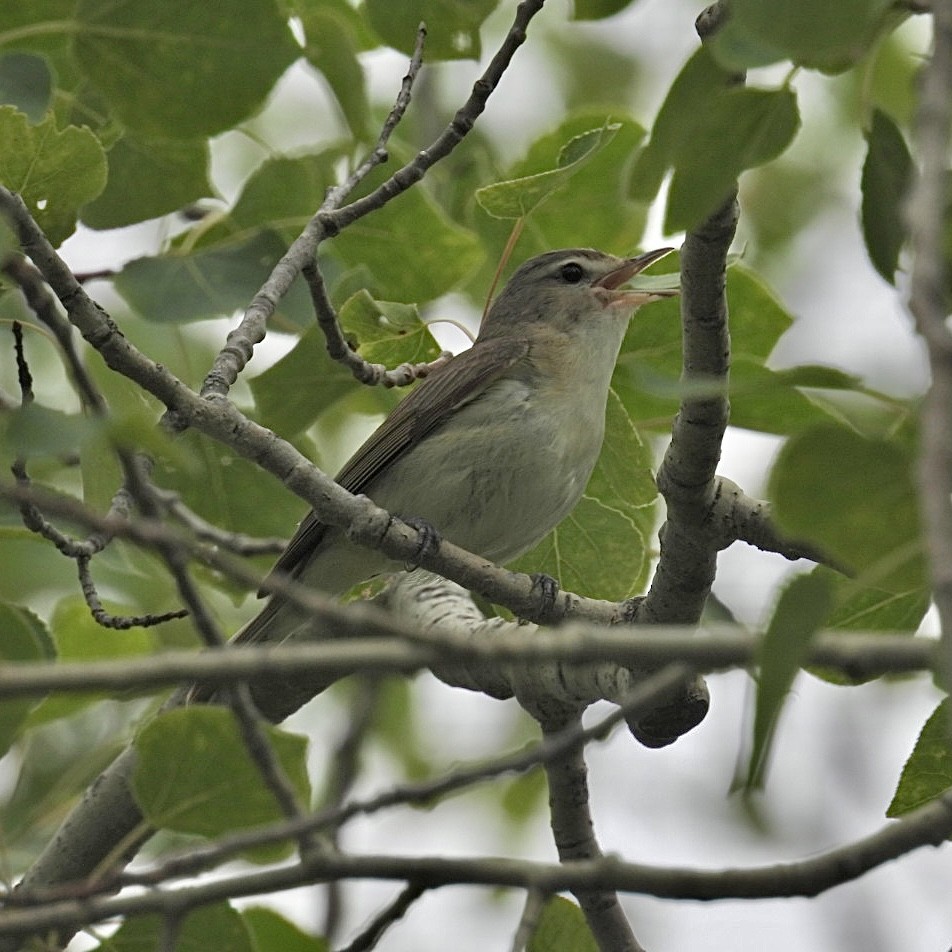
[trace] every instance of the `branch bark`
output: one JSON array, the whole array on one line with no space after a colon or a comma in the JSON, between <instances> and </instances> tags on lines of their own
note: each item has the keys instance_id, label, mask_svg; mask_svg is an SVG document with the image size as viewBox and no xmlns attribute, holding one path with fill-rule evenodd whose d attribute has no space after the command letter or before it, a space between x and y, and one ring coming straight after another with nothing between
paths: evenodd
<instances>
[{"instance_id":1,"label":"branch bark","mask_svg":"<svg viewBox=\"0 0 952 952\"><path fill-rule=\"evenodd\" d=\"M382 856L315 855L298 864L230 876L194 886L177 888L163 887L132 895L51 901L35 908L10 906L0 914L1 948L16 947L8 944L18 936L53 929L71 929L117 916L146 913L181 915L193 908L225 899L285 890L310 882L332 879L360 879L411 880L422 889L457 884L520 888L548 894L560 891L615 890L672 899L710 901L718 900L811 897L857 878L883 864L924 846L943 846L952 832L952 794L948 793L859 840L802 861L763 867L704 870L693 868L663 868L625 862L613 857L561 864L549 864L490 857L476 859Z\"/></svg>"},{"instance_id":2,"label":"branch bark","mask_svg":"<svg viewBox=\"0 0 952 952\"><path fill-rule=\"evenodd\" d=\"M945 234L949 194L947 164L952 128L952 1L938 0L932 5L934 32L933 54L924 71L920 106L916 126L921 170L910 194L907 211L913 258L909 306L928 349L932 381L921 411L919 482L923 529L929 560L933 597L940 618L944 648L943 676L947 689L952 683L952 335L948 327L949 300Z\"/></svg>"}]
</instances>

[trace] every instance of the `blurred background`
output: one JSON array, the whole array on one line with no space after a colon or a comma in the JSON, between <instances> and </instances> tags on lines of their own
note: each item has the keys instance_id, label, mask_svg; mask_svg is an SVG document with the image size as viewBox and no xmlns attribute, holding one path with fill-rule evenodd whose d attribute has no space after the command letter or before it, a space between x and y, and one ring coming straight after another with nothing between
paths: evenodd
<instances>
[{"instance_id":1,"label":"blurred background","mask_svg":"<svg viewBox=\"0 0 952 952\"><path fill-rule=\"evenodd\" d=\"M588 751L596 828L604 851L641 863L710 869L780 863L806 858L878 830L916 732L941 697L926 677L882 680L857 688L840 688L801 674L783 714L765 790L748 805L729 792L751 712L752 684L743 672L711 677L712 710L703 725L668 749L647 751L623 731ZM913 78L930 41L926 18L912 19L884 45L873 71L829 77L805 71L793 76L804 124L792 148L768 168L743 175L738 250L796 319L771 356L771 366L823 363L860 375L869 386L904 399L923 393L928 380L923 352L899 292L881 279L868 260L859 226L860 170L865 147L858 120L870 84L900 123L911 119ZM686 948L738 952L851 952L936 952L952 945L949 851L925 849L812 900L688 903L624 896L636 936L652 952ZM568 23L569 4L553 0L530 27L529 36L479 124L503 167L521 157L533 141L578 107L630 114L649 128L667 88L698 44L692 23L705 4L691 0L641 0L608 21ZM348 824L341 841L351 851L454 855L509 854L552 861L542 781L536 776L477 789L426 811L394 810ZM451 689L423 676L407 692L397 686L385 696L407 728L410 752L401 758L383 741L370 745L355 795L372 793L425 765L427 772L529 742L533 728L515 706ZM286 73L259 117L212 141L212 178L226 204L265 158L328 143L348 133L334 100L315 71L298 63ZM456 952L508 949L521 911L521 896L461 886L428 893L387 936L383 949L437 950L451 943ZM715 594L741 622L755 627L769 615L780 579L805 567L736 544L721 555ZM95 272L160 249L184 225L175 215L110 233L81 228L62 248L68 262L77 272ZM460 61L425 68L407 119L419 144L427 142L462 102L485 63ZM780 438L730 429L720 470L753 495L761 495ZM317 738L346 731L350 690L345 687L313 702L285 725ZM361 56L374 103L388 108L407 65L404 54L375 52ZM83 727L51 723L38 743L49 744L51 765L73 729L107 734L128 718L120 705L102 705ZM319 887L267 898L307 929L321 929L326 898ZM397 894L394 886L354 882L344 889L344 935L361 925L360 913ZM152 334L105 281L88 287L129 334ZM427 319L453 318L475 327L479 314L468 298L454 294L427 307ZM514 4L504 1L482 31L487 59L509 25ZM255 373L288 351L297 337L273 332L255 356ZM237 318L231 317L190 326L211 353ZM368 414L322 464L333 470L377 419ZM650 211L643 246L679 243L681 236L663 233L660 203ZM773 86L788 79L788 65L751 73L750 83ZM0 764L0 792L14 785L18 763L13 754ZM451 325L433 324L444 344L458 350L465 340ZM329 751L312 742L315 778L326 775ZM73 398L37 373L54 406ZM200 380L204 352L192 356Z\"/></svg>"}]
</instances>

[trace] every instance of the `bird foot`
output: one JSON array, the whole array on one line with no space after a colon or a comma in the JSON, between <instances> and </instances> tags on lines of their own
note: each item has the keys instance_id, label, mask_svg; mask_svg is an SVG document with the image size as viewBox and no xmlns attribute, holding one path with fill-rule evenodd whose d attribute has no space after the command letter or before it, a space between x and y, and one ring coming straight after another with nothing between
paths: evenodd
<instances>
[{"instance_id":1,"label":"bird foot","mask_svg":"<svg viewBox=\"0 0 952 952\"><path fill-rule=\"evenodd\" d=\"M540 599L540 613L544 618L554 609L556 598L560 590L559 582L553 577L544 573L534 573L529 576L532 580L532 591L538 590Z\"/></svg>"},{"instance_id":2,"label":"bird foot","mask_svg":"<svg viewBox=\"0 0 952 952\"><path fill-rule=\"evenodd\" d=\"M411 571L419 566L419 561L424 555L435 553L439 548L442 538L440 534L432 524L420 518L414 517L402 518L403 522L418 532L418 542L416 551L411 559L406 564L406 570Z\"/></svg>"}]
</instances>

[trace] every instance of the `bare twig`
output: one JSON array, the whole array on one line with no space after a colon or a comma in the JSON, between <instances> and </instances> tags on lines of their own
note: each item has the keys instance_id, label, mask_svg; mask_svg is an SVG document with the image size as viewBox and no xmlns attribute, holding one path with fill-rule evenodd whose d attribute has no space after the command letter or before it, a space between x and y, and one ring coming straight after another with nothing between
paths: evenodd
<instances>
[{"instance_id":1,"label":"bare twig","mask_svg":"<svg viewBox=\"0 0 952 952\"><path fill-rule=\"evenodd\" d=\"M102 604L90 571L90 557L79 553L75 558L81 591L95 621L103 627L115 630L128 630L135 627L151 627L188 616L188 610L180 609L162 613L151 613L135 616L115 615L106 611Z\"/></svg>"},{"instance_id":2,"label":"bare twig","mask_svg":"<svg viewBox=\"0 0 952 952\"><path fill-rule=\"evenodd\" d=\"M278 554L283 551L287 544L287 539L275 537L257 537L224 530L207 521L184 504L177 494L156 487L156 491L162 499L163 505L170 515L194 534L195 538L212 544L236 555L247 556L269 554Z\"/></svg>"},{"instance_id":3,"label":"bare twig","mask_svg":"<svg viewBox=\"0 0 952 952\"><path fill-rule=\"evenodd\" d=\"M91 574L91 559L108 546L113 534L105 529L93 532L84 540L75 539L56 528L33 502L23 501L20 505L21 516L26 527L52 542L61 553L76 562L81 591L93 617L99 625L117 630L153 626L188 615L184 610L133 616L116 616L104 610ZM108 414L107 402L87 372L76 349L72 324L60 313L58 302L50 293L39 271L20 254L13 254L3 263L3 271L17 283L34 313L51 331L59 346L83 405L96 417L105 418ZM127 486L139 467L131 453L119 449L117 453L126 473L126 485L115 494L110 509L110 516L125 518L129 515L129 492ZM33 402L18 324L14 328L17 344L17 358L24 403ZM28 488L30 484L24 459L16 459L12 469L21 488Z\"/></svg>"},{"instance_id":4,"label":"bare twig","mask_svg":"<svg viewBox=\"0 0 952 952\"><path fill-rule=\"evenodd\" d=\"M69 321L61 314L57 300L51 295L41 273L23 255L13 254L5 260L2 269L20 288L29 306L39 319L52 333L66 362L71 378L84 406L90 409L96 416L104 416L108 410L106 401L88 373L76 349L73 328Z\"/></svg>"},{"instance_id":5,"label":"bare twig","mask_svg":"<svg viewBox=\"0 0 952 952\"><path fill-rule=\"evenodd\" d=\"M523 952L526 948L537 927L546 902L547 896L536 889L527 891L522 914L511 946L512 952Z\"/></svg>"},{"instance_id":6,"label":"bare twig","mask_svg":"<svg viewBox=\"0 0 952 952\"><path fill-rule=\"evenodd\" d=\"M448 361L453 354L444 350L434 361L413 364L405 363L392 370L381 364L370 363L363 358L350 345L344 335L337 315L326 292L326 287L317 261L305 265L302 272L308 286L319 325L324 333L329 356L349 369L358 382L368 385L382 385L386 387L405 386L417 379L421 379Z\"/></svg>"},{"instance_id":7,"label":"bare twig","mask_svg":"<svg viewBox=\"0 0 952 952\"><path fill-rule=\"evenodd\" d=\"M390 137L402 119L410 103L413 89L423 63L423 55L427 31L425 23L421 22L418 27L415 45L407 71L402 80L401 87L393 106L383 124L374 148L341 184L330 189L325 201L322 205L322 210L329 210L339 207L354 190L376 167L389 159L387 148Z\"/></svg>"},{"instance_id":8,"label":"bare twig","mask_svg":"<svg viewBox=\"0 0 952 952\"><path fill-rule=\"evenodd\" d=\"M333 767L329 774L322 812L340 808L348 797L358 776L362 751L379 706L381 687L381 678L370 675L359 680L356 695L350 705L350 714L344 734L336 744L330 760ZM329 939L335 936L340 922L343 903L340 884L329 881L326 885L326 909L322 933ZM328 827L328 840L334 848L338 848L337 825Z\"/></svg>"},{"instance_id":9,"label":"bare twig","mask_svg":"<svg viewBox=\"0 0 952 952\"><path fill-rule=\"evenodd\" d=\"M436 858L412 856L376 856L312 855L300 863L257 872L237 874L179 889L157 888L140 894L55 901L31 908L10 907L0 913L0 933L9 937L56 929L71 928L117 916L187 910L226 899L294 888L305 882L331 878L410 880L427 890L453 884L504 886L552 893L568 889L577 892L611 890L652 895L670 899L715 900L815 896L925 845L942 846L952 831L952 794L947 793L881 828L878 832L806 860L772 866L711 870L691 868L662 868L625 862L613 857L560 864L545 864L505 858Z\"/></svg>"},{"instance_id":10,"label":"bare twig","mask_svg":"<svg viewBox=\"0 0 952 952\"><path fill-rule=\"evenodd\" d=\"M426 888L411 881L398 895L395 899L383 909L378 914L342 952L366 952L375 948L387 929L402 918L414 903L426 892Z\"/></svg>"},{"instance_id":11,"label":"bare twig","mask_svg":"<svg viewBox=\"0 0 952 952\"><path fill-rule=\"evenodd\" d=\"M736 541L744 542L763 551L776 553L791 561L805 559L828 566L844 574L850 574L849 570L841 566L810 542L786 538L781 534L772 519L769 503L750 497L734 482L722 476L716 476L714 482L714 496L710 508L709 529L712 534L721 534L722 540L719 547L724 548Z\"/></svg>"},{"instance_id":12,"label":"bare twig","mask_svg":"<svg viewBox=\"0 0 952 952\"><path fill-rule=\"evenodd\" d=\"M543 7L545 0L523 0L518 6L510 29L483 74L475 83L467 100L444 130L434 141L369 194L341 208L342 204L357 183L348 180L315 215L274 268L270 276L249 305L238 327L231 332L205 380L201 392L203 397L225 396L253 354L254 346L264 339L266 322L303 268L315 260L318 245L369 213L380 208L421 180L429 169L452 152L472 128L508 67L516 51L526 39L526 30L531 20ZM378 165L376 148L367 159ZM170 421L170 425L181 426L183 421Z\"/></svg>"}]
</instances>

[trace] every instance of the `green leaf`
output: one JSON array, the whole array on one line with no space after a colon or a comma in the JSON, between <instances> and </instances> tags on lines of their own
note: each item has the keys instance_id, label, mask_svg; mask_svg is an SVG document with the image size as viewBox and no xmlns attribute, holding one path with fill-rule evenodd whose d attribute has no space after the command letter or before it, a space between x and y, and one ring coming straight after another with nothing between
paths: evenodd
<instances>
[{"instance_id":1,"label":"green leaf","mask_svg":"<svg viewBox=\"0 0 952 952\"><path fill-rule=\"evenodd\" d=\"M48 62L44 57L28 53L14 51L0 55L0 104L11 105L27 115L32 123L40 123L51 101L52 91L52 78Z\"/></svg>"},{"instance_id":2,"label":"green leaf","mask_svg":"<svg viewBox=\"0 0 952 952\"><path fill-rule=\"evenodd\" d=\"M498 5L498 0L402 0L398 3L388 0L365 0L364 10L373 28L385 43L405 53L411 53L415 44L419 23L424 22L427 26L425 53L427 61L446 59L478 59L481 54L479 27Z\"/></svg>"},{"instance_id":3,"label":"green leaf","mask_svg":"<svg viewBox=\"0 0 952 952\"><path fill-rule=\"evenodd\" d=\"M250 233L266 228L278 232L288 244L298 236L324 200L326 190L336 182L335 165L347 156L342 147L332 147L321 152L292 158L281 156L265 161L247 180L229 216L233 222Z\"/></svg>"},{"instance_id":4,"label":"green leaf","mask_svg":"<svg viewBox=\"0 0 952 952\"><path fill-rule=\"evenodd\" d=\"M758 652L759 670L752 746L746 781L747 789L763 787L770 748L782 706L814 636L827 619L832 607L832 588L826 575L813 573L795 577L782 592Z\"/></svg>"},{"instance_id":5,"label":"green leaf","mask_svg":"<svg viewBox=\"0 0 952 952\"><path fill-rule=\"evenodd\" d=\"M102 428L102 421L49 408L34 402L22 405L9 413L5 419L4 445L17 455L28 457L59 456L77 452L83 444Z\"/></svg>"},{"instance_id":6,"label":"green leaf","mask_svg":"<svg viewBox=\"0 0 952 952\"><path fill-rule=\"evenodd\" d=\"M231 710L212 706L173 710L163 713L147 725L136 738L137 761L132 779L133 791L147 821L156 827L212 837L283 819L283 813L247 751ZM266 725L265 730L280 763L305 805L310 801L310 790L305 761L307 739ZM244 855L254 862L269 862L288 854L289 847L283 845L255 848Z\"/></svg>"},{"instance_id":7,"label":"green leaf","mask_svg":"<svg viewBox=\"0 0 952 952\"><path fill-rule=\"evenodd\" d=\"M0 603L0 630L3 634L0 640L0 658L4 662L34 662L51 660L55 655L50 637L42 620L27 609L6 603ZM18 736L31 711L39 703L36 697L0 701L0 756L4 756Z\"/></svg>"},{"instance_id":8,"label":"green leaf","mask_svg":"<svg viewBox=\"0 0 952 952\"><path fill-rule=\"evenodd\" d=\"M520 774L513 779L505 783L504 788L501 792L501 805L506 817L515 828L524 829L539 815L539 811L545 809L548 796L548 784L544 770L538 767Z\"/></svg>"},{"instance_id":9,"label":"green leaf","mask_svg":"<svg viewBox=\"0 0 952 952\"><path fill-rule=\"evenodd\" d=\"M933 800L945 792L952 784L952 739L950 735L950 720L952 713L948 697L938 705L925 723L913 749L903 768L897 788L886 812L887 817L899 817Z\"/></svg>"},{"instance_id":10,"label":"green leaf","mask_svg":"<svg viewBox=\"0 0 952 952\"><path fill-rule=\"evenodd\" d=\"M606 413L606 432L602 452L584 495L574 511L541 542L510 565L516 571L546 573L557 579L563 588L592 597L618 600L641 590L646 580L650 561L650 535L654 522L657 493L652 472L652 453L640 438L619 396L610 392Z\"/></svg>"},{"instance_id":11,"label":"green leaf","mask_svg":"<svg viewBox=\"0 0 952 952\"><path fill-rule=\"evenodd\" d=\"M900 252L906 237L906 228L903 211L903 205L914 174L912 159L902 134L889 116L877 109L873 112L871 127L867 135L868 149L862 172L862 221L863 235L869 255L876 269L884 279L893 285Z\"/></svg>"},{"instance_id":12,"label":"green leaf","mask_svg":"<svg viewBox=\"0 0 952 952\"><path fill-rule=\"evenodd\" d=\"M262 907L253 907L241 911L241 917L251 938L251 945L255 952L328 952L330 947L326 939L308 935L295 925L273 910Z\"/></svg>"},{"instance_id":13,"label":"green leaf","mask_svg":"<svg viewBox=\"0 0 952 952\"><path fill-rule=\"evenodd\" d=\"M913 636L918 629L929 607L931 594L925 589L897 592L871 587L822 567L818 567L813 571L827 575L834 594L834 608L824 627L829 630L894 633L903 632ZM871 679L833 670L811 668L811 673L831 683L855 685Z\"/></svg>"},{"instance_id":14,"label":"green leaf","mask_svg":"<svg viewBox=\"0 0 952 952\"><path fill-rule=\"evenodd\" d=\"M174 0L155 3L150 0L79 0L76 9L76 31L73 49L79 66L110 104L125 125L147 136L162 138L191 138L223 132L258 109L275 82L299 53L286 22L272 0L232 0L226 5Z\"/></svg>"},{"instance_id":15,"label":"green leaf","mask_svg":"<svg viewBox=\"0 0 952 952\"><path fill-rule=\"evenodd\" d=\"M762 66L788 58L798 65L834 72L844 71L863 56L877 36L887 11L892 5L891 0L838 0L834 4L824 0L732 0L729 17L710 42L714 54L725 68L740 70Z\"/></svg>"},{"instance_id":16,"label":"green leaf","mask_svg":"<svg viewBox=\"0 0 952 952\"><path fill-rule=\"evenodd\" d=\"M637 0L573 0L573 20L595 20L602 19L612 16L634 4Z\"/></svg>"},{"instance_id":17,"label":"green leaf","mask_svg":"<svg viewBox=\"0 0 952 952\"><path fill-rule=\"evenodd\" d=\"M300 517L301 502L281 486L270 473L221 444L188 432L179 438L179 445L188 456L184 465L178 460L163 459L159 477L162 486L178 493L186 504L204 518L223 530L263 536L286 534Z\"/></svg>"},{"instance_id":18,"label":"green leaf","mask_svg":"<svg viewBox=\"0 0 952 952\"><path fill-rule=\"evenodd\" d=\"M680 379L682 364L680 304L675 298L653 303L639 310L629 325L612 385L622 398L629 413L640 427L669 429L683 390ZM775 385L773 374L758 367L767 358L782 335L792 323L792 317L758 275L742 264L735 264L728 269L727 295L732 335L732 349L738 373L731 378L731 389L746 394L752 373L758 375L757 383ZM739 425L776 432L785 432L782 421L808 413L814 419L812 410L802 410L802 395L795 396L793 406L783 405L785 397L780 393L773 402L782 416L774 423L769 406L758 411L741 397L733 409L744 422ZM678 256L672 255L662 263L662 267L679 268Z\"/></svg>"},{"instance_id":19,"label":"green leaf","mask_svg":"<svg viewBox=\"0 0 952 952\"><path fill-rule=\"evenodd\" d=\"M250 381L262 424L285 435L293 435L305 429L336 402L360 388L349 371L328 357L323 333L315 324L301 338L292 350L266 371ZM366 360L393 368L404 362L427 362L439 356L440 349L414 307L400 303L375 301L365 290L350 297L338 314L346 335ZM392 402L388 399L380 408L385 410Z\"/></svg>"},{"instance_id":20,"label":"green leaf","mask_svg":"<svg viewBox=\"0 0 952 952\"><path fill-rule=\"evenodd\" d=\"M910 447L895 441L864 437L844 426L822 425L793 436L783 447L770 475L769 492L778 525L789 536L812 540L839 562L862 574L863 581L896 593L925 588L925 571L922 557L917 496L912 476L916 456Z\"/></svg>"},{"instance_id":21,"label":"green leaf","mask_svg":"<svg viewBox=\"0 0 952 952\"><path fill-rule=\"evenodd\" d=\"M834 390L862 390L863 386L861 378L837 368L823 365L808 364L796 366L775 371L775 376L790 386Z\"/></svg>"},{"instance_id":22,"label":"green leaf","mask_svg":"<svg viewBox=\"0 0 952 952\"><path fill-rule=\"evenodd\" d=\"M574 172L567 187L555 191L534 212L518 246L520 255L525 257L555 248L586 246L628 254L637 245L643 232L646 216L646 208L629 200L625 194L626 174L631 155L645 134L643 128L628 116L611 114L611 127L619 127ZM539 138L531 146L526 156L507 171L507 179L522 179L559 168L560 157L570 157L590 143L593 129L601 130L606 124L606 114L589 111L569 116L554 131Z\"/></svg>"},{"instance_id":23,"label":"green leaf","mask_svg":"<svg viewBox=\"0 0 952 952\"><path fill-rule=\"evenodd\" d=\"M599 947L587 924L584 914L576 904L560 896L553 896L547 901L534 931L526 947L526 952L598 952Z\"/></svg>"},{"instance_id":24,"label":"green leaf","mask_svg":"<svg viewBox=\"0 0 952 952\"><path fill-rule=\"evenodd\" d=\"M174 945L175 952L206 952L226 949L230 952L255 952L256 948L246 931L242 916L224 901L216 904L201 906L188 912L179 923ZM166 924L164 916L149 914L127 918L113 934L95 948L101 952L144 952L162 947Z\"/></svg>"},{"instance_id":25,"label":"green leaf","mask_svg":"<svg viewBox=\"0 0 952 952\"><path fill-rule=\"evenodd\" d=\"M404 193L374 213L359 220L338 235L327 248L348 267L367 266L376 281L370 290L386 300L420 303L437 298L452 290L479 266L483 258L482 246L476 235L451 221L440 207L419 186Z\"/></svg>"},{"instance_id":26,"label":"green leaf","mask_svg":"<svg viewBox=\"0 0 952 952\"><path fill-rule=\"evenodd\" d=\"M413 781L418 781L431 776L437 768L433 761L432 747L428 744L427 723L420 717L421 713L412 685L405 677L387 677L380 683L370 736L402 770L403 776ZM358 682L351 690L359 693L361 688ZM356 704L361 703L358 693Z\"/></svg>"},{"instance_id":27,"label":"green leaf","mask_svg":"<svg viewBox=\"0 0 952 952\"><path fill-rule=\"evenodd\" d=\"M735 186L737 177L745 170L766 163L781 154L794 138L800 123L796 97L791 89L766 90L743 88L723 93L701 119L691 139L675 158L665 218L665 230L671 232L691 229L721 205Z\"/></svg>"},{"instance_id":28,"label":"green leaf","mask_svg":"<svg viewBox=\"0 0 952 952\"><path fill-rule=\"evenodd\" d=\"M46 54L51 44L62 44L64 32L68 30L70 17L75 6L75 0L35 0L27 5L14 0L0 0L0 20L3 24L3 31L0 35L0 44L14 46L18 49L28 49Z\"/></svg>"},{"instance_id":29,"label":"green leaf","mask_svg":"<svg viewBox=\"0 0 952 952\"><path fill-rule=\"evenodd\" d=\"M672 84L655 120L649 141L639 154L630 174L629 191L632 198L646 202L653 200L661 185L667 170L673 166L677 158L691 149L696 134L708 113L714 108L727 89L736 82L736 76L720 67L714 60L705 43L686 63Z\"/></svg>"},{"instance_id":30,"label":"green leaf","mask_svg":"<svg viewBox=\"0 0 952 952\"><path fill-rule=\"evenodd\" d=\"M731 412L731 425L755 431L783 435L790 435L836 419L827 408L811 399L797 384L798 376L795 372L773 370L748 357L739 356L732 359L730 382ZM805 380L812 379L807 368L803 368ZM806 387L825 386L819 383L804 383ZM841 383L850 377L842 373Z\"/></svg>"},{"instance_id":31,"label":"green leaf","mask_svg":"<svg viewBox=\"0 0 952 952\"><path fill-rule=\"evenodd\" d=\"M370 111L363 70L357 58L359 47L349 12L343 9L341 4L325 3L319 6L309 5L301 11L300 16L306 39L304 52L308 61L323 74L334 93L351 130L356 138L365 138L369 127Z\"/></svg>"},{"instance_id":32,"label":"green leaf","mask_svg":"<svg viewBox=\"0 0 952 952\"><path fill-rule=\"evenodd\" d=\"M287 437L300 433L314 422L319 414L353 391L357 385L351 373L338 363L331 361L327 354L325 337L316 324L304 333L293 349L268 369L251 380L250 387L255 399L259 421L265 426Z\"/></svg>"},{"instance_id":33,"label":"green leaf","mask_svg":"<svg viewBox=\"0 0 952 952\"><path fill-rule=\"evenodd\" d=\"M574 174L605 145L613 138L621 125L607 123L600 128L589 130L568 141L560 152L555 169L518 179L494 183L478 190L475 198L488 214L500 219L516 219L528 216L557 190L568 184Z\"/></svg>"},{"instance_id":34,"label":"green leaf","mask_svg":"<svg viewBox=\"0 0 952 952\"><path fill-rule=\"evenodd\" d=\"M34 218L54 245L58 245L74 231L79 208L97 196L104 188L107 176L105 155L95 135L87 129L71 126L59 132L52 116L36 126L31 126L28 117L11 106L0 106L0 184L20 194Z\"/></svg>"},{"instance_id":35,"label":"green leaf","mask_svg":"<svg viewBox=\"0 0 952 952\"><path fill-rule=\"evenodd\" d=\"M155 629L136 628L123 631L103 627L95 621L84 599L78 595L72 595L59 600L49 623L59 658L63 661L79 662L139 657L151 654L156 648ZM72 715L78 710L109 696L108 692L75 694L59 693L50 695L31 715L31 724L36 725ZM103 607L114 614L134 615L139 613L137 607L106 599ZM98 574L99 564L93 563L93 571Z\"/></svg>"},{"instance_id":36,"label":"green leaf","mask_svg":"<svg viewBox=\"0 0 952 952\"><path fill-rule=\"evenodd\" d=\"M260 231L249 238L190 253L180 249L163 256L140 258L129 262L114 280L118 290L142 317L150 321L166 323L182 323L231 314L246 307L286 250L286 245L271 231ZM276 314L300 323L313 314L308 293L299 279L279 304Z\"/></svg>"},{"instance_id":37,"label":"green leaf","mask_svg":"<svg viewBox=\"0 0 952 952\"><path fill-rule=\"evenodd\" d=\"M360 355L370 362L383 363L392 368L404 362L416 363L431 361L440 355L441 349L420 317L416 307L396 302L374 300L367 291L359 291L348 299L340 309L339 317L342 327Z\"/></svg>"},{"instance_id":38,"label":"green leaf","mask_svg":"<svg viewBox=\"0 0 952 952\"><path fill-rule=\"evenodd\" d=\"M82 221L92 228L101 229L121 227L178 210L193 201L213 194L213 188L208 179L209 149L206 140L168 140L146 139L130 134L119 139L108 154L109 178L105 189L96 200L85 206L82 212Z\"/></svg>"}]
</instances>

